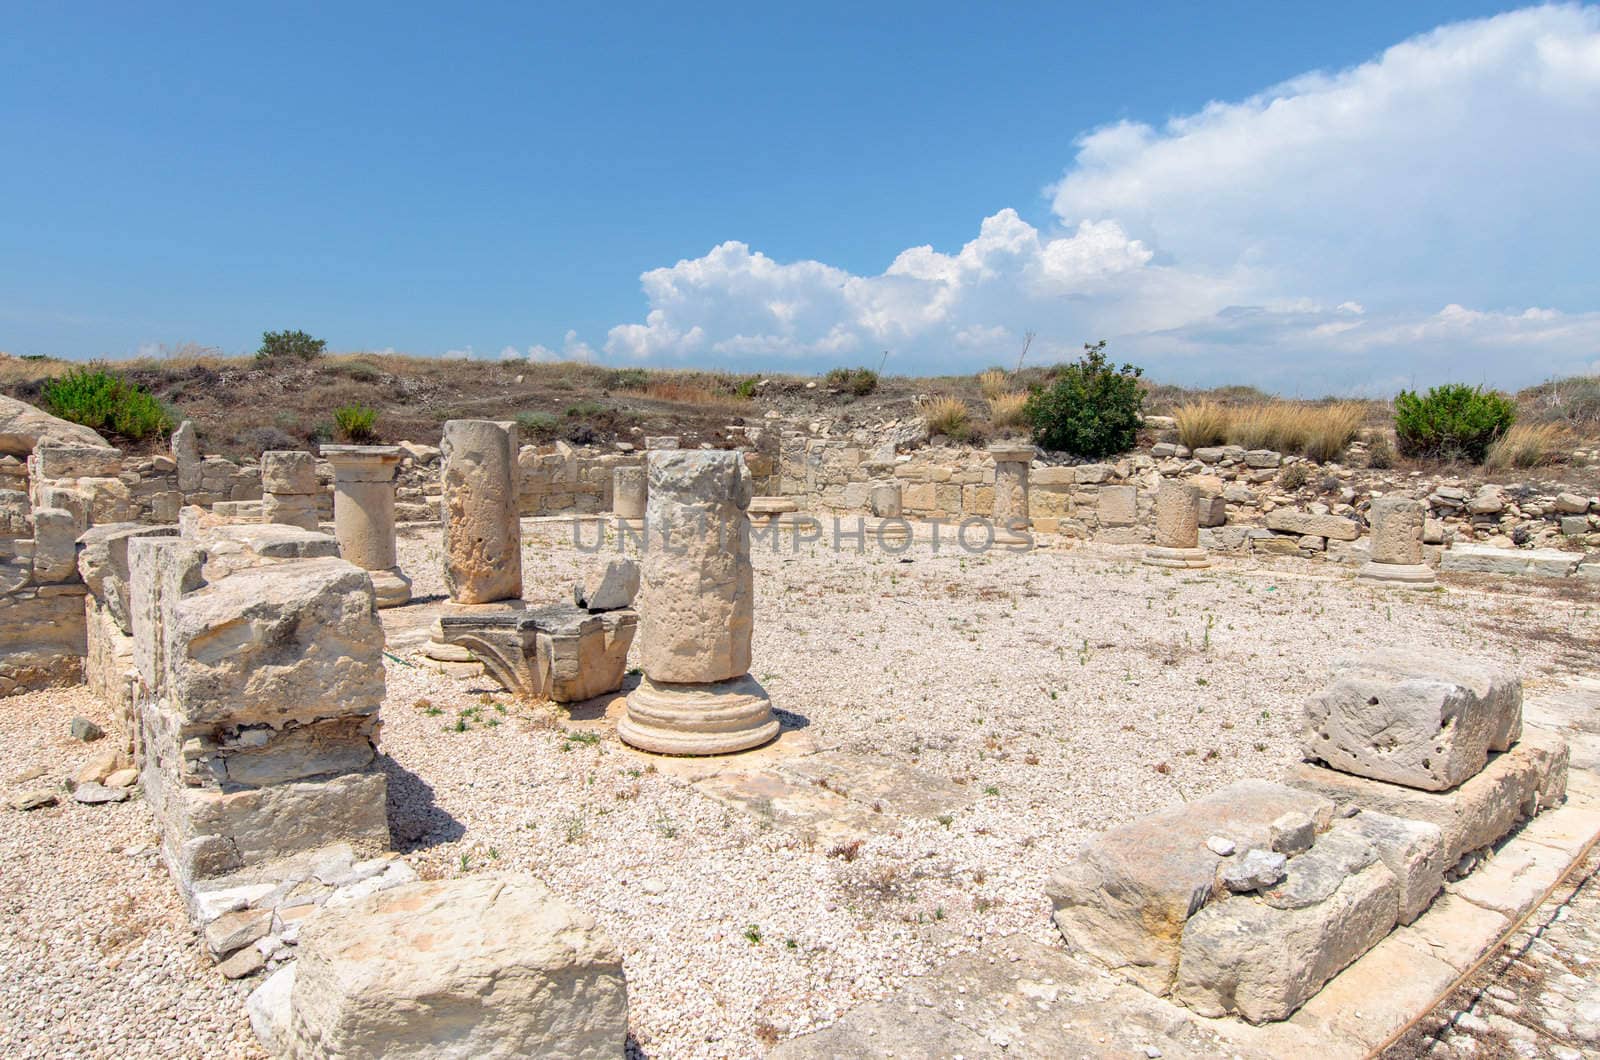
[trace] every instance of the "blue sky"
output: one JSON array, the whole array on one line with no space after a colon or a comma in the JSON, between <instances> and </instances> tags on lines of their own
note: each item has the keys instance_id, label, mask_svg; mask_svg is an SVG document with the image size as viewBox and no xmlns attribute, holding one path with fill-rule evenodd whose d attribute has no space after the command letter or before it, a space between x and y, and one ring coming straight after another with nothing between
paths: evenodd
<instances>
[{"instance_id":1,"label":"blue sky","mask_svg":"<svg viewBox=\"0 0 1600 1060\"><path fill-rule=\"evenodd\" d=\"M963 4L653 5L556 12L533 5L277 5L260 10L83 4L12 8L0 46L0 350L114 358L186 341L246 352L265 328L304 327L340 348L802 371L888 359L890 372L964 371L1013 360L1025 330L1038 335L1030 361L1057 359L1102 336L1161 380L1258 383L1286 392L1376 392L1449 377L1511 386L1600 366L1600 207L1600 10L1573 6L1515 11L1496 4L984 5Z\"/></svg>"}]
</instances>

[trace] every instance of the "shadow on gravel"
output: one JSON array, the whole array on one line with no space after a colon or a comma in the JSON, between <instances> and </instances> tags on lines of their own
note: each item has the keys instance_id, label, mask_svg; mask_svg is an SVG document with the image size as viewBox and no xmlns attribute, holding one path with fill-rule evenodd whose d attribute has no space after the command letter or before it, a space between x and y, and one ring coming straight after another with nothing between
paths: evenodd
<instances>
[{"instance_id":1,"label":"shadow on gravel","mask_svg":"<svg viewBox=\"0 0 1600 1060\"><path fill-rule=\"evenodd\" d=\"M377 760L387 779L386 807L388 820L395 847L400 853L408 853L460 839L465 833L465 826L436 804L432 787L418 776L402 767L391 756L380 754Z\"/></svg>"}]
</instances>

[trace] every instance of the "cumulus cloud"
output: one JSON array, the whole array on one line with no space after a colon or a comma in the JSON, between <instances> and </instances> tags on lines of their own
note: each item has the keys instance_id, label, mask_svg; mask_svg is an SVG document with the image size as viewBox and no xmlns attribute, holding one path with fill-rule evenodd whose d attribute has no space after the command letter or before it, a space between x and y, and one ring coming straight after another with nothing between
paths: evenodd
<instances>
[{"instance_id":1,"label":"cumulus cloud","mask_svg":"<svg viewBox=\"0 0 1600 1060\"><path fill-rule=\"evenodd\" d=\"M1345 71L1308 73L1239 102L1215 102L1158 126L1123 121L1086 133L1062 178L1048 189L1051 217L1036 225L1008 207L983 220L975 237L952 254L925 245L904 250L877 275L856 275L819 261L779 262L737 240L642 276L646 318L610 329L602 349L612 359L815 368L862 360L889 348L901 372L958 371L1011 359L1025 330L1038 331L1038 359L1074 352L1085 340L1109 338L1115 355L1136 358L1157 378L1194 382L1248 381L1287 390L1366 390L1460 378L1510 386L1585 368L1600 349L1600 303L1592 281L1600 215L1590 204L1600 162L1600 8L1542 7L1441 27Z\"/></svg>"}]
</instances>

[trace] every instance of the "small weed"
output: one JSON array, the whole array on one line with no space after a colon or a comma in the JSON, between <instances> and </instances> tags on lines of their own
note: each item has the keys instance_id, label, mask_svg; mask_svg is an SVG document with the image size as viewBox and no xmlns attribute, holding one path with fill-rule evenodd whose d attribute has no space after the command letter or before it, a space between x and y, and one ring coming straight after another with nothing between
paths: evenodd
<instances>
[{"instance_id":1,"label":"small weed","mask_svg":"<svg viewBox=\"0 0 1600 1060\"><path fill-rule=\"evenodd\" d=\"M742 936L753 945L759 945L762 940L762 935L758 925L752 924L743 929Z\"/></svg>"}]
</instances>

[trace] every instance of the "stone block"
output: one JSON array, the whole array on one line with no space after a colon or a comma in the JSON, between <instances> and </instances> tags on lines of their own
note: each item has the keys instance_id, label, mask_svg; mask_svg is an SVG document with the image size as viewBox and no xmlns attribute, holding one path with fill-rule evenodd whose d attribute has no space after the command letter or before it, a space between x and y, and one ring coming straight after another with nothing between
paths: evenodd
<instances>
[{"instance_id":1,"label":"stone block","mask_svg":"<svg viewBox=\"0 0 1600 1060\"><path fill-rule=\"evenodd\" d=\"M78 538L77 566L80 576L89 592L103 603L110 616L122 633L131 633L129 594L131 582L128 548L130 540L143 537L171 537L177 534L176 526L150 526L126 522L93 526Z\"/></svg>"},{"instance_id":2,"label":"stone block","mask_svg":"<svg viewBox=\"0 0 1600 1060\"><path fill-rule=\"evenodd\" d=\"M627 1001L621 954L590 917L554 895L542 884L526 876L474 876L468 878L417 883L383 891L314 917L302 930L291 996L287 1054L291 1056L458 1058L533 1056L556 1058L617 1057L626 1050Z\"/></svg>"},{"instance_id":3,"label":"stone block","mask_svg":"<svg viewBox=\"0 0 1600 1060\"><path fill-rule=\"evenodd\" d=\"M1238 849L1269 848L1271 823L1288 812L1303 812L1325 829L1332 820L1333 802L1326 797L1263 781L1242 781L1188 803L1145 817L1096 836L1054 877L1049 887L1055 922L1071 948L1121 972L1154 993L1166 994L1177 972L1183 925L1213 898L1222 858L1207 845L1210 838L1223 837Z\"/></svg>"},{"instance_id":4,"label":"stone block","mask_svg":"<svg viewBox=\"0 0 1600 1060\"><path fill-rule=\"evenodd\" d=\"M270 450L262 453L261 464L261 488L265 494L298 495L313 495L320 492L316 471L316 458L308 451Z\"/></svg>"},{"instance_id":5,"label":"stone block","mask_svg":"<svg viewBox=\"0 0 1600 1060\"><path fill-rule=\"evenodd\" d=\"M1360 526L1355 520L1335 515L1323 515L1286 508L1277 508L1267 514L1266 526L1271 530L1305 536L1315 536L1343 541L1355 541L1360 535Z\"/></svg>"},{"instance_id":6,"label":"stone block","mask_svg":"<svg viewBox=\"0 0 1600 1060\"><path fill-rule=\"evenodd\" d=\"M43 444L35 452L35 474L43 479L113 478L121 474L123 454L119 449L99 446Z\"/></svg>"},{"instance_id":7,"label":"stone block","mask_svg":"<svg viewBox=\"0 0 1600 1060\"><path fill-rule=\"evenodd\" d=\"M603 567L595 567L588 572L584 580L574 585L574 604L591 612L601 612L631 607L640 585L639 565L636 561L624 558L608 560Z\"/></svg>"},{"instance_id":8,"label":"stone block","mask_svg":"<svg viewBox=\"0 0 1600 1060\"><path fill-rule=\"evenodd\" d=\"M1378 856L1396 877L1399 883L1397 922L1404 925L1410 924L1427 909L1443 888L1446 872L1455 864L1449 860L1443 832L1437 825L1374 811L1364 811L1341 823L1341 828L1349 830L1371 843Z\"/></svg>"},{"instance_id":9,"label":"stone block","mask_svg":"<svg viewBox=\"0 0 1600 1060\"><path fill-rule=\"evenodd\" d=\"M1303 750L1307 757L1344 772L1438 792L1454 787L1481 770L1490 751L1506 750L1521 731L1521 681L1514 674L1487 662L1433 652L1391 649L1336 663L1333 682L1313 695L1307 703Z\"/></svg>"},{"instance_id":10,"label":"stone block","mask_svg":"<svg viewBox=\"0 0 1600 1060\"><path fill-rule=\"evenodd\" d=\"M1457 543L1442 553L1440 572L1486 573L1516 576L1530 576L1560 578L1572 576L1583 557L1581 553L1568 552L1552 549L1532 549L1500 548L1484 545Z\"/></svg>"},{"instance_id":11,"label":"stone block","mask_svg":"<svg viewBox=\"0 0 1600 1060\"><path fill-rule=\"evenodd\" d=\"M1481 850L1501 840L1521 821L1564 798L1568 755L1567 744L1556 735L1529 727L1512 750L1493 756L1481 771L1452 791L1434 793L1351 775L1307 763L1289 769L1284 782L1345 805L1436 825L1442 832L1445 864L1454 866L1465 853Z\"/></svg>"},{"instance_id":12,"label":"stone block","mask_svg":"<svg viewBox=\"0 0 1600 1060\"><path fill-rule=\"evenodd\" d=\"M34 539L33 566L33 580L44 584L61 582L76 578L77 539L84 526L71 511L59 508L38 508L33 511Z\"/></svg>"},{"instance_id":13,"label":"stone block","mask_svg":"<svg viewBox=\"0 0 1600 1060\"><path fill-rule=\"evenodd\" d=\"M1097 513L1100 525L1106 528L1123 528L1135 526L1138 520L1137 491L1134 486L1105 486L1100 489L1097 504Z\"/></svg>"}]
</instances>

